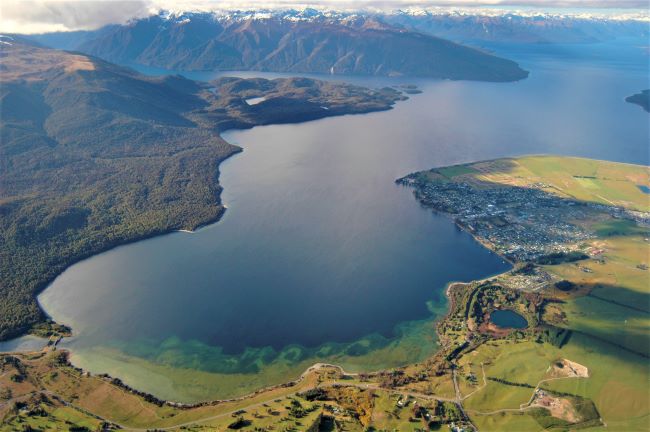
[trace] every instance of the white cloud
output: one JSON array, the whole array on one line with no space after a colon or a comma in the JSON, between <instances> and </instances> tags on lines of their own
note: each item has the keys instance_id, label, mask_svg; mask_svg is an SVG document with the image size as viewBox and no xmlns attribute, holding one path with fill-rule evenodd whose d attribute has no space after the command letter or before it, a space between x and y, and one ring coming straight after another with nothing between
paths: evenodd
<instances>
[{"instance_id":1,"label":"white cloud","mask_svg":"<svg viewBox=\"0 0 650 432\"><path fill-rule=\"evenodd\" d=\"M108 24L123 23L133 18L143 17L152 14L152 3L147 0L116 0L106 1L86 0L82 1L38 0L3 0L0 6L0 31L4 33L33 33L37 32L94 29Z\"/></svg>"},{"instance_id":2,"label":"white cloud","mask_svg":"<svg viewBox=\"0 0 650 432\"><path fill-rule=\"evenodd\" d=\"M161 9L176 11L203 11L237 9L278 8L299 8L312 7L345 10L392 10L400 8L441 6L446 7L485 7L489 6L551 8L634 8L647 10L647 0L316 0L312 1L288 0L141 0L2 0L0 7L0 33L31 33L95 29L108 24L121 24L131 19L144 17L156 13Z\"/></svg>"}]
</instances>

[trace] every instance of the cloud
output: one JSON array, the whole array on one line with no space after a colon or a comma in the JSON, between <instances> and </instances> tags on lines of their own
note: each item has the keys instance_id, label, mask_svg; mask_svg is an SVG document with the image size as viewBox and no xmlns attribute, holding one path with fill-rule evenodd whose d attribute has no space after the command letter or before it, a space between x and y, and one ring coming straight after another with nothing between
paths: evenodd
<instances>
[{"instance_id":1,"label":"cloud","mask_svg":"<svg viewBox=\"0 0 650 432\"><path fill-rule=\"evenodd\" d=\"M150 15L152 11L152 3L148 0L126 0L98 1L94 0L76 1L3 0L0 9L0 31L7 33L19 32L24 33L30 33L48 31L62 31L95 29L108 24L120 24L134 18L139 18Z\"/></svg>"},{"instance_id":2,"label":"cloud","mask_svg":"<svg viewBox=\"0 0 650 432\"><path fill-rule=\"evenodd\" d=\"M386 10L413 7L472 7L491 6L553 8L626 8L647 9L647 0L317 0L311 1L289 0L100 0L3 0L0 9L0 33L31 33L95 29L108 24L123 24L131 19L149 16L161 10L185 11L209 11L213 10L271 8L297 8L312 7L347 10L377 9Z\"/></svg>"}]
</instances>

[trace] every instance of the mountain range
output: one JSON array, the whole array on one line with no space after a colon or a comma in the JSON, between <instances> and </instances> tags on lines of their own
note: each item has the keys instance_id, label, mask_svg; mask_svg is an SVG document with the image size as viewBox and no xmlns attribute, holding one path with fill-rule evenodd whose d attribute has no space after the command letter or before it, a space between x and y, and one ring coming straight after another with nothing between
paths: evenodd
<instances>
[{"instance_id":1,"label":"mountain range","mask_svg":"<svg viewBox=\"0 0 650 432\"><path fill-rule=\"evenodd\" d=\"M595 15L580 15L541 13L473 13L465 11L446 12L421 9L380 15L383 21L392 25L449 39L457 42L478 45L485 43L512 43L523 44L536 43L545 44L568 43L595 43L623 38L638 39L641 44L646 43L650 34L650 27L647 20L639 16L606 17Z\"/></svg>"}]
</instances>

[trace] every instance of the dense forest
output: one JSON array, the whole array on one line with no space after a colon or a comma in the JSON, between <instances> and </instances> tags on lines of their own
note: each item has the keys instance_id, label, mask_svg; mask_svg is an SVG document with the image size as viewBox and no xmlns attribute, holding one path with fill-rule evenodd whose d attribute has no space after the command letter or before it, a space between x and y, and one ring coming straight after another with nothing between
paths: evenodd
<instances>
[{"instance_id":1,"label":"dense forest","mask_svg":"<svg viewBox=\"0 0 650 432\"><path fill-rule=\"evenodd\" d=\"M0 74L0 290L0 341L23 333L46 320L35 299L36 294L68 266L79 260L117 245L177 229L192 229L218 219L224 210L219 199L218 166L219 162L241 149L222 140L218 133L229 128L245 128L260 124L302 121L333 115L389 109L402 95L394 89L371 90L345 84L336 84L306 79L252 80L226 78L210 83L198 83L178 76L148 77L85 55L43 48L15 38L0 47L3 64ZM266 97L265 101L256 105L245 103L248 97Z\"/></svg>"}]
</instances>

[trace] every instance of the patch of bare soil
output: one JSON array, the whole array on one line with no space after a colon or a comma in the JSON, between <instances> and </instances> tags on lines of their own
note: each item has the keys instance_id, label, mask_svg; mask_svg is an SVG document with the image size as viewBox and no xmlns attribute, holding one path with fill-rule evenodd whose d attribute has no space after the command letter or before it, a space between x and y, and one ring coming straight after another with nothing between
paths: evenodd
<instances>
[{"instance_id":1,"label":"patch of bare soil","mask_svg":"<svg viewBox=\"0 0 650 432\"><path fill-rule=\"evenodd\" d=\"M77 55L73 55L68 59L68 63L65 66L65 72L69 73L80 70L84 70L89 71L95 70L95 66L93 62L88 58L84 56Z\"/></svg>"},{"instance_id":2,"label":"patch of bare soil","mask_svg":"<svg viewBox=\"0 0 650 432\"><path fill-rule=\"evenodd\" d=\"M95 69L95 65L91 59L82 55L68 53L63 51L46 49L28 45L2 45L0 48L0 55L2 58L3 66L0 70L0 80L7 82L18 80L33 81L44 80L44 74L51 73L55 75L62 70L66 73L70 73L78 71L91 71Z\"/></svg>"},{"instance_id":3,"label":"patch of bare soil","mask_svg":"<svg viewBox=\"0 0 650 432\"><path fill-rule=\"evenodd\" d=\"M548 393L543 390L538 390L532 403L531 406L544 408L548 410L551 416L560 419L564 420L570 423L577 423L581 421L581 418L570 400L565 398L555 396Z\"/></svg>"},{"instance_id":4,"label":"patch of bare soil","mask_svg":"<svg viewBox=\"0 0 650 432\"><path fill-rule=\"evenodd\" d=\"M588 368L578 363L571 361L567 359L560 359L552 363L551 368L551 373L553 377L585 378L589 377Z\"/></svg>"}]
</instances>

